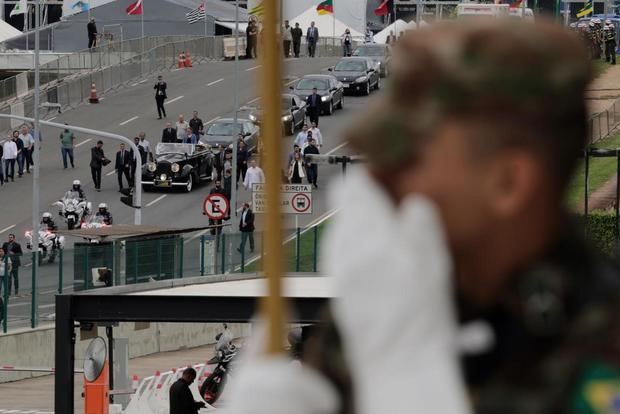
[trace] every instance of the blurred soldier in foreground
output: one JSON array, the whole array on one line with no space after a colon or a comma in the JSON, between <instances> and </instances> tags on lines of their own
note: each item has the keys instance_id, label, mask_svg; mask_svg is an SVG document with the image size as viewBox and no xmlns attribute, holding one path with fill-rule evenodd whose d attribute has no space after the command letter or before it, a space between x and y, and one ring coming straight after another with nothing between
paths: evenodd
<instances>
[{"instance_id":1,"label":"blurred soldier in foreground","mask_svg":"<svg viewBox=\"0 0 620 414\"><path fill-rule=\"evenodd\" d=\"M591 394L590 372L605 372L610 379L617 370L620 347L617 275L592 258L570 229L564 196L586 136L585 88L590 79L588 52L578 37L557 26L495 20L468 24L437 25L405 35L394 49L392 87L344 138L369 159L366 166L353 170L333 195L339 213L330 224L323 254L325 274L335 278L337 298L329 305L328 314L303 348L302 367L293 368L282 358L256 359L238 373L238 383L229 414L332 413L540 414L581 412ZM467 383L461 369L464 355ZM480 329L465 324L477 320Z\"/></svg>"}]
</instances>

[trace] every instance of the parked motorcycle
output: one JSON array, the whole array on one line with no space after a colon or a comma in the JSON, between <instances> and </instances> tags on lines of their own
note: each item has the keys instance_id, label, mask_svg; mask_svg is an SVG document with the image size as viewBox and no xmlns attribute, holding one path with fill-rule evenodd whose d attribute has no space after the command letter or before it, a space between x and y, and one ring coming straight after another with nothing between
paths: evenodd
<instances>
[{"instance_id":1,"label":"parked motorcycle","mask_svg":"<svg viewBox=\"0 0 620 414\"><path fill-rule=\"evenodd\" d=\"M213 372L207 377L200 387L200 394L205 401L212 406L220 397L223 391L229 376L229 371L231 363L235 358L239 350L232 342L233 337L226 324L224 324L224 331L216 336L217 343L216 346L216 356L207 363L218 363Z\"/></svg>"},{"instance_id":2,"label":"parked motorcycle","mask_svg":"<svg viewBox=\"0 0 620 414\"><path fill-rule=\"evenodd\" d=\"M53 263L60 250L64 248L64 237L56 234L50 231L41 229L39 232L39 248L38 261L40 266L43 262L43 260L47 260L48 263ZM32 230L25 231L26 245L28 249L32 250Z\"/></svg>"},{"instance_id":3,"label":"parked motorcycle","mask_svg":"<svg viewBox=\"0 0 620 414\"><path fill-rule=\"evenodd\" d=\"M79 228L82 220L91 213L91 203L84 200L80 200L68 193L60 200L53 204L59 206L59 215L64 217L64 218L69 230L73 230L75 228Z\"/></svg>"}]
</instances>

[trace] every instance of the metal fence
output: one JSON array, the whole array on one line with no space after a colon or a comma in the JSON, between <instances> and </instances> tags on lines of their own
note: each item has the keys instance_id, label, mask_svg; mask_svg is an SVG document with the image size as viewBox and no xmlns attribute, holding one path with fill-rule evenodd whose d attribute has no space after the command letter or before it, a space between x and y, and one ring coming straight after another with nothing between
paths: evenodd
<instances>
[{"instance_id":1,"label":"metal fence","mask_svg":"<svg viewBox=\"0 0 620 414\"><path fill-rule=\"evenodd\" d=\"M594 114L588 121L588 144L593 144L609 136L617 129L620 124L620 99L617 99L607 110Z\"/></svg>"},{"instance_id":2,"label":"metal fence","mask_svg":"<svg viewBox=\"0 0 620 414\"><path fill-rule=\"evenodd\" d=\"M262 270L262 262L265 252L263 246L263 233L253 232L254 243L252 252L249 237L245 237L240 233L226 233L218 235L206 235L183 238L179 236L142 240L129 240L97 244L89 243L77 243L70 249L60 250L54 255L41 255L38 265L38 280L33 280L33 254L25 252L18 268L19 296L15 296L14 283L9 297L9 266L0 266L0 322L3 332L20 328L34 327L54 321L55 294L99 288L107 286L146 283L150 281L231 273L257 272ZM322 226L314 226L309 228L289 230L285 233L284 249L286 258L285 269L291 272L316 272L318 268ZM247 239L244 248L240 249L243 238Z\"/></svg>"}]
</instances>

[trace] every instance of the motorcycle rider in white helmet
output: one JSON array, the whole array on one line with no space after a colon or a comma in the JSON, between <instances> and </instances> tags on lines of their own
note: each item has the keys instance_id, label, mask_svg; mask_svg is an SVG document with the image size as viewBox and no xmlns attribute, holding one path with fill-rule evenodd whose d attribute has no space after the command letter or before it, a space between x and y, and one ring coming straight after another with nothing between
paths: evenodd
<instances>
[{"instance_id":1,"label":"motorcycle rider in white helmet","mask_svg":"<svg viewBox=\"0 0 620 414\"><path fill-rule=\"evenodd\" d=\"M41 223L43 227L42 229L49 231L54 232L58 229L55 223L52 218L52 214L48 212L44 212L42 216Z\"/></svg>"},{"instance_id":2,"label":"motorcycle rider in white helmet","mask_svg":"<svg viewBox=\"0 0 620 414\"><path fill-rule=\"evenodd\" d=\"M113 219L111 214L108 209L108 207L106 203L100 203L98 207L98 210L96 214L96 217L101 217L103 218L103 222L107 225L111 225L113 223Z\"/></svg>"},{"instance_id":3,"label":"motorcycle rider in white helmet","mask_svg":"<svg viewBox=\"0 0 620 414\"><path fill-rule=\"evenodd\" d=\"M76 198L77 198L81 201L85 200L86 198L85 194L81 187L81 183L80 180L75 179L72 184L72 188L66 193L66 196L70 196Z\"/></svg>"}]
</instances>

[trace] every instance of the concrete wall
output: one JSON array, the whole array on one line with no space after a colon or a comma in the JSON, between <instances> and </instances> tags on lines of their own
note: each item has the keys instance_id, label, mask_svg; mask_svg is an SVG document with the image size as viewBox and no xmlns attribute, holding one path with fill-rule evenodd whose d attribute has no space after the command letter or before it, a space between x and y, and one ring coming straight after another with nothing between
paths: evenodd
<instances>
[{"instance_id":1,"label":"concrete wall","mask_svg":"<svg viewBox=\"0 0 620 414\"><path fill-rule=\"evenodd\" d=\"M135 330L135 323L123 323L118 327L114 328L114 337L124 337L129 338L129 356L133 358L161 352L172 351L200 346L215 343L215 335L222 330L222 324L174 323L151 323L147 329ZM0 335L0 366L7 365L18 367L45 367L50 368L54 366L54 326L49 326L31 330L16 331L9 334ZM46 374L23 372L0 372L0 383L20 380ZM76 330L77 338L75 349L76 368L81 368L84 354L90 340L81 340L79 330ZM247 324L228 324L235 337L248 337L251 332L251 326ZM100 327L97 334L105 338L105 328ZM153 367L154 371L160 367Z\"/></svg>"}]
</instances>

